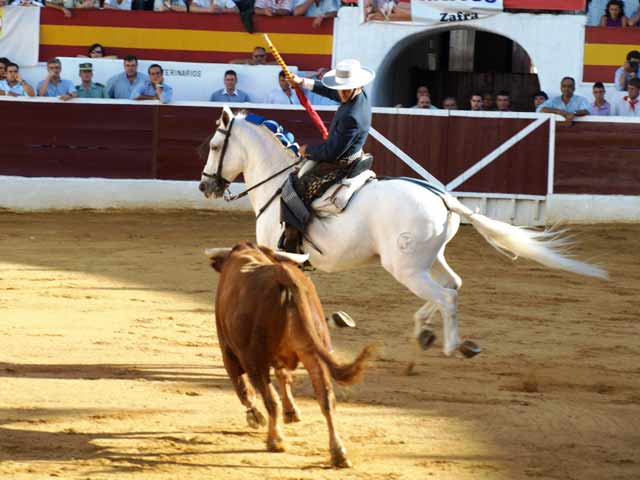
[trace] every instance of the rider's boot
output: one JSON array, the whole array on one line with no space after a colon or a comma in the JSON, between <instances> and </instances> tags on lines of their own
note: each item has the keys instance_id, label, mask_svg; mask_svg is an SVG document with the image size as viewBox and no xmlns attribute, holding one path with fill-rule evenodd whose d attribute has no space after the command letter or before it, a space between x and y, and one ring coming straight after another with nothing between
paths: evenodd
<instances>
[{"instance_id":1,"label":"rider's boot","mask_svg":"<svg viewBox=\"0 0 640 480\"><path fill-rule=\"evenodd\" d=\"M278 248L287 252L292 253L300 253L301 233L296 228L287 225L282 236L279 241Z\"/></svg>"}]
</instances>

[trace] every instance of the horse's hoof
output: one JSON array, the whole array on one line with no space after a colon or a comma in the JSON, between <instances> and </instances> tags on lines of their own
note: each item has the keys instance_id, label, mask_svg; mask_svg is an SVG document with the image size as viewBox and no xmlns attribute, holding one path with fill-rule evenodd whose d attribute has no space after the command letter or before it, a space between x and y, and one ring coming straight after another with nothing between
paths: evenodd
<instances>
[{"instance_id":1,"label":"horse's hoof","mask_svg":"<svg viewBox=\"0 0 640 480\"><path fill-rule=\"evenodd\" d=\"M267 440L267 450L270 452L280 453L281 452L285 452L286 450L283 439L271 439L271 438Z\"/></svg>"},{"instance_id":2,"label":"horse's hoof","mask_svg":"<svg viewBox=\"0 0 640 480\"><path fill-rule=\"evenodd\" d=\"M285 424L300 422L300 416L298 411L295 410L287 412L284 412L284 418L283 420Z\"/></svg>"},{"instance_id":3,"label":"horse's hoof","mask_svg":"<svg viewBox=\"0 0 640 480\"><path fill-rule=\"evenodd\" d=\"M417 339L419 343L423 350L426 350L432 346L436 339L435 334L430 330L426 329L421 331Z\"/></svg>"},{"instance_id":4,"label":"horse's hoof","mask_svg":"<svg viewBox=\"0 0 640 480\"><path fill-rule=\"evenodd\" d=\"M339 311L332 314L331 318L335 326L339 328L355 328L356 324L350 315L343 311Z\"/></svg>"},{"instance_id":5,"label":"horse's hoof","mask_svg":"<svg viewBox=\"0 0 640 480\"><path fill-rule=\"evenodd\" d=\"M465 340L459 347L459 351L467 358L471 358L477 355L477 354L481 353L482 349L474 342L469 340Z\"/></svg>"},{"instance_id":6,"label":"horse's hoof","mask_svg":"<svg viewBox=\"0 0 640 480\"><path fill-rule=\"evenodd\" d=\"M246 418L248 426L252 428L257 429L261 426L265 426L267 422L265 418L257 408L253 407L254 408L249 408L246 412Z\"/></svg>"},{"instance_id":7,"label":"horse's hoof","mask_svg":"<svg viewBox=\"0 0 640 480\"><path fill-rule=\"evenodd\" d=\"M351 468L352 464L349 460L346 455L346 450L343 448L339 448L331 451L331 463L334 468Z\"/></svg>"}]
</instances>

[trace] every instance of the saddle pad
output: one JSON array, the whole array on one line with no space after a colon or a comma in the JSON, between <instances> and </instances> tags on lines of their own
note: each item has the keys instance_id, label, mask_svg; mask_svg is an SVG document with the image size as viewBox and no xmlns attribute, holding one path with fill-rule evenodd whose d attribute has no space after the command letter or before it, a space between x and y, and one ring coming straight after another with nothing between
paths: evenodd
<instances>
[{"instance_id":1,"label":"saddle pad","mask_svg":"<svg viewBox=\"0 0 640 480\"><path fill-rule=\"evenodd\" d=\"M341 213L347 206L353 195L369 181L376 178L376 174L371 170L366 170L352 178L345 178L339 183L330 187L321 197L313 201L311 207L318 217L324 217Z\"/></svg>"}]
</instances>

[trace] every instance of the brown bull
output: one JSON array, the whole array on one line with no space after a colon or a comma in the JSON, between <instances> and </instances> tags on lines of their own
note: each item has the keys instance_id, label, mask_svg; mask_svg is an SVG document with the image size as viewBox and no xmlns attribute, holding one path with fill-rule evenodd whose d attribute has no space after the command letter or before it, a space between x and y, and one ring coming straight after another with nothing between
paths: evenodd
<instances>
[{"instance_id":1,"label":"brown bull","mask_svg":"<svg viewBox=\"0 0 640 480\"><path fill-rule=\"evenodd\" d=\"M279 419L282 414L282 406L277 392L271 383L270 368L274 367L284 401L284 423L299 422L299 413L292 396L291 387L292 379L291 374L300 360L309 373L317 399L328 424L332 465L339 467L352 466L334 424L335 402L331 378L342 384L353 384L360 379L367 359L371 356L372 347L365 348L351 364L339 364L332 355L329 333L321 303L313 284L300 270L289 254L276 253L267 248L242 243L231 249L213 249L206 252L214 269L221 273L215 304L217 333L225 367L240 400L247 409L247 423L254 428L267 423L255 405L257 390L261 395L269 415L267 446L268 451L280 452L285 450Z\"/></svg>"}]
</instances>

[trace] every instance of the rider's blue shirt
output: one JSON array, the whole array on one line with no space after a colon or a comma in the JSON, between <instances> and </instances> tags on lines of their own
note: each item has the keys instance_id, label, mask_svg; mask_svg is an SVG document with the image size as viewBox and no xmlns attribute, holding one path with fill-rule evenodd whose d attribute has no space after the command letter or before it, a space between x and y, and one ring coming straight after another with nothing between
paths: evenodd
<instances>
[{"instance_id":1,"label":"rider's blue shirt","mask_svg":"<svg viewBox=\"0 0 640 480\"><path fill-rule=\"evenodd\" d=\"M326 87L321 82L316 80L314 84L313 92L338 102L340 105L331 123L327 140L321 144L307 147L306 158L320 162L335 162L356 153L362 149L368 135L372 116L370 102L364 90L349 102L341 103L337 91Z\"/></svg>"}]
</instances>

